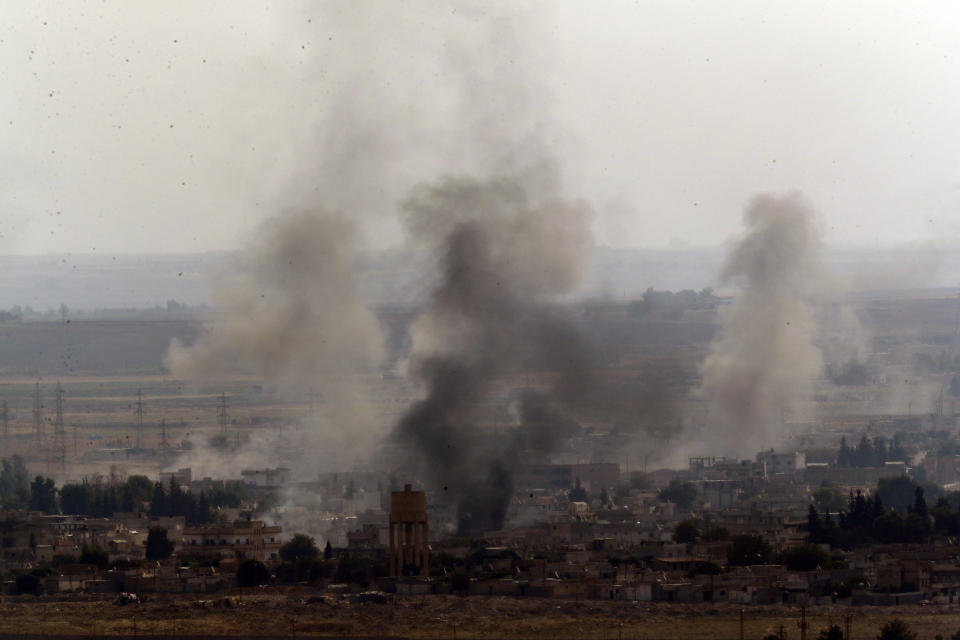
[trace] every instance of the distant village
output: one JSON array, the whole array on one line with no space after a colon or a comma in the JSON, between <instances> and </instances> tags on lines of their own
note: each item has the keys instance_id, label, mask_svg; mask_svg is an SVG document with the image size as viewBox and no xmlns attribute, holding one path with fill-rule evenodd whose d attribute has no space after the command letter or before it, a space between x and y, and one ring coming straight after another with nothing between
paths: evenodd
<instances>
[{"instance_id":1,"label":"distant village","mask_svg":"<svg viewBox=\"0 0 960 640\"><path fill-rule=\"evenodd\" d=\"M242 587L300 584L339 598L445 594L689 603L899 605L960 602L960 454L946 440L920 451L915 441L864 435L850 445L845 437L830 450L828 461L814 462L801 450L765 450L750 459L691 457L685 470L628 471L617 463L530 464L514 471L514 490L502 529L469 536L458 534L456 506L444 503L442 490L389 474L356 471L323 474L311 482L294 482L285 468L242 470L233 478L196 478L189 467L148 477L97 477L58 486L43 476L30 477L20 457L4 459L0 480L0 572L3 594L110 594L135 599L154 592L212 594Z\"/></svg>"}]
</instances>

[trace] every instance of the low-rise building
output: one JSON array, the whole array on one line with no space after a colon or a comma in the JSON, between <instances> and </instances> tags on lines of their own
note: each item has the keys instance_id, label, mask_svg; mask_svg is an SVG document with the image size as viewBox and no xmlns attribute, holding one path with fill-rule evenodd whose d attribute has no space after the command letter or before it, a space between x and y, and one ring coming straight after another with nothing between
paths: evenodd
<instances>
[{"instance_id":1,"label":"low-rise building","mask_svg":"<svg viewBox=\"0 0 960 640\"><path fill-rule=\"evenodd\" d=\"M281 543L282 526L267 526L261 521L237 520L230 526L218 526L186 527L183 532L183 542L180 555L184 556L197 555L205 555L239 557L258 560L264 562L278 560Z\"/></svg>"}]
</instances>

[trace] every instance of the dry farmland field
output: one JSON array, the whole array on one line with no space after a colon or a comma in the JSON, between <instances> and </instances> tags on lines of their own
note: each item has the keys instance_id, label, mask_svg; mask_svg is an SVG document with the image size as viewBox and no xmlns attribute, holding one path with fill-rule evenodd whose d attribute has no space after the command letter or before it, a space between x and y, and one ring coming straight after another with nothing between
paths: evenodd
<instances>
[{"instance_id":1,"label":"dry farmland field","mask_svg":"<svg viewBox=\"0 0 960 640\"><path fill-rule=\"evenodd\" d=\"M310 637L544 639L734 640L740 637L740 608L730 605L692 605L532 599L474 596L385 597L382 602L351 602L319 595L315 590L266 588L241 594L233 591L226 607L223 594L207 601L184 597L160 597L138 605L116 606L105 597L6 597L0 608L0 637L9 634L108 636L261 636ZM960 628L960 610L955 606L905 607L891 608L834 606L807 610L808 638L815 638L830 624L840 624L849 613L852 639L874 639L881 625L892 617L902 618L918 635L918 640L933 640L938 634L948 638ZM800 639L800 608L794 605L744 608L743 638L759 640L782 629L786 638Z\"/></svg>"}]
</instances>

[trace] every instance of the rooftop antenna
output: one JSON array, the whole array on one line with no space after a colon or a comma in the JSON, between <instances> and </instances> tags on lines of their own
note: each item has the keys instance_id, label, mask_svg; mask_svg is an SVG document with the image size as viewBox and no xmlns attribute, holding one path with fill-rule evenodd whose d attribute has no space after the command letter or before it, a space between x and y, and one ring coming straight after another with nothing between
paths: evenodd
<instances>
[{"instance_id":1,"label":"rooftop antenna","mask_svg":"<svg viewBox=\"0 0 960 640\"><path fill-rule=\"evenodd\" d=\"M135 446L138 450L143 449L144 444L143 439L143 412L142 389L138 389L137 399L135 412L137 419L137 426Z\"/></svg>"}]
</instances>

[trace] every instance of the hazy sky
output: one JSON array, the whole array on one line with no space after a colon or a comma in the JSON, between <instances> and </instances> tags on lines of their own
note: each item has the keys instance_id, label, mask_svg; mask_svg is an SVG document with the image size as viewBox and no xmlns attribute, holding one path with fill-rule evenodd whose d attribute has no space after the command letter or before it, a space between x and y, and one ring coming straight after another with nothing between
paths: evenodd
<instances>
[{"instance_id":1,"label":"hazy sky","mask_svg":"<svg viewBox=\"0 0 960 640\"><path fill-rule=\"evenodd\" d=\"M322 206L346 210L364 221L366 230L381 246L401 240L392 206L413 184L451 172L489 173L550 155L559 165L567 195L585 197L595 207L597 241L614 247L721 243L740 231L742 206L757 191L803 190L818 209L830 244L867 246L960 239L960 9L956 2L572 2L526 3L362 2L80 2L5 2L0 23L0 253L178 252L236 248L264 217L287 208Z\"/></svg>"}]
</instances>

